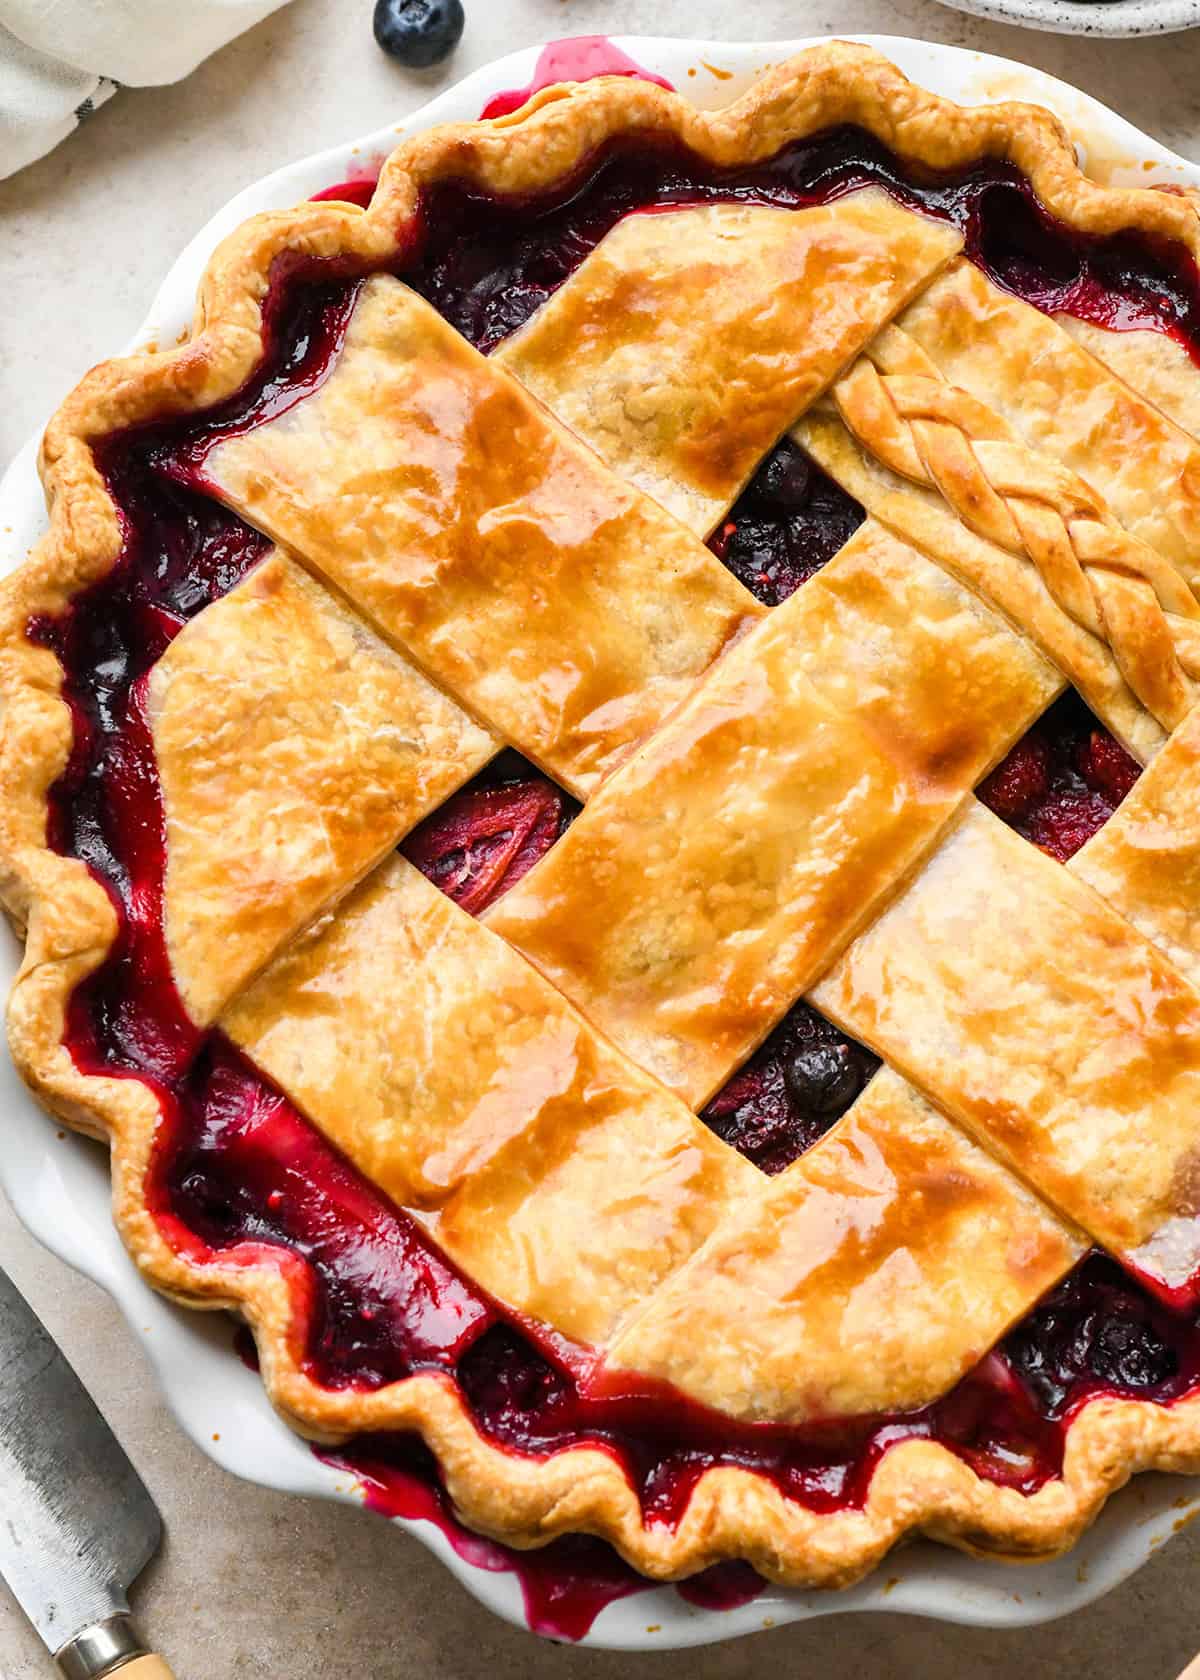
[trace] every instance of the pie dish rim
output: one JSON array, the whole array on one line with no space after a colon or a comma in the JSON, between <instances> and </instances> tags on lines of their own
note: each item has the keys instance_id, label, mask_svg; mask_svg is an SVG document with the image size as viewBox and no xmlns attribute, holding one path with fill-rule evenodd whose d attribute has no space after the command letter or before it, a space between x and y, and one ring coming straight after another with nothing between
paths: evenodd
<instances>
[{"instance_id":1,"label":"pie dish rim","mask_svg":"<svg viewBox=\"0 0 1200 1680\"><path fill-rule=\"evenodd\" d=\"M1194 0L1127 0L1122 6L1113 6L1109 0L939 0L942 4L959 12L1055 34L1114 39L1162 36L1195 28L1200 13Z\"/></svg>"},{"instance_id":2,"label":"pie dish rim","mask_svg":"<svg viewBox=\"0 0 1200 1680\"><path fill-rule=\"evenodd\" d=\"M1146 1403L1140 1402L1113 1402L1103 1401L1098 1403L1097 1411L1101 1408L1108 1408L1113 1409L1118 1412L1140 1411ZM509 70L508 74L512 76L514 80L519 80L519 75L516 70L514 60L502 61L500 65L489 67L494 79L492 85L503 85L503 78L499 73L504 66L512 65L513 69ZM318 215L313 217L314 223L320 222L323 228L328 225L328 219L325 214L326 207L317 207ZM1155 195L1154 202L1155 213L1163 211L1163 207L1170 203L1160 195ZM630 49L636 52L639 48L645 56L649 56L646 52L647 43L635 41L629 43ZM697 1559L693 1553L693 1558L689 1562L688 1567L701 1567L703 1563L711 1559L703 1555ZM645 96L639 92L635 91L633 95L633 101L635 104L644 102ZM723 45L718 49L709 46L707 50L727 53L735 49L730 49L727 45ZM173 356L179 361L185 356L186 352L167 352L168 357ZM1043 193L1052 198L1054 197L1053 191L1048 191L1046 181L1042 180ZM895 1459L899 1456L905 1455L906 1449L896 1449L898 1450L889 1456L891 1459ZM615 84L615 87L621 91L623 95L632 84ZM888 44L887 38L874 37L869 39L877 40L885 47L885 51ZM1200 241L1193 232L1192 239L1192 243L1194 252ZM1177 1418L1179 1414L1183 1411L1184 1407L1177 1407L1172 1414L1172 1418ZM207 1304L219 1305L224 1304L223 1298L219 1299L213 1300ZM206 395L205 400L212 401L212 391L206 389ZM1038 172L1035 159L1035 166L1028 171L1035 176ZM82 510L82 503L72 510L78 515ZM1059 156L1056 163L1056 167L1061 167L1063 160L1061 156ZM169 1275L166 1279L168 1286L171 1281L180 1281ZM1042 151L1043 161L1048 161L1048 151ZM1169 204L1170 213L1173 214L1176 207L1174 204ZM673 47L677 48L687 43L670 43ZM204 236L202 234L195 244L199 245L203 240ZM893 1603L888 1605L889 1608L899 1608L899 1606ZM760 1555L757 1560L761 1563L765 1561L764 1557ZM832 1578L835 1579L844 1578L844 1574L840 1577L835 1573ZM910 1444L919 1449L922 1444L916 1443ZM991 1489L994 1484L983 1484L986 1488ZM1011 1498L1022 1499L1021 1495L1012 1495ZM936 1452L941 1452L942 1449L934 1448L930 1450ZM837 1564L837 1560L834 1560L835 1565L835 1569L843 1566ZM975 123L971 123L969 126L974 127L979 126ZM1124 1424L1119 1423L1118 1427L1124 1429ZM727 1474L724 1472L715 1472L719 1475ZM1200 1457L1192 1461L1195 1462L1200 1462ZM890 1545L893 1541L889 1538L887 1544ZM893 1478L898 1479L895 1475L895 1471L893 1469ZM1175 219L1181 222L1181 218L1177 216ZM125 1085L125 1091L128 1091L129 1087ZM1087 197L1091 195L1085 193L1083 196ZM1112 199L1108 199L1108 203L1112 203ZM126 1192L130 1186L126 1184ZM620 103L625 103L624 97ZM1107 193L1101 195L1107 198ZM511 1539L512 1535L508 1535L507 1538ZM759 48L754 50L760 51L763 49ZM1182 211L1182 205L1178 207ZM22 618L26 614L22 612ZM694 51L695 44L692 44ZM1069 170L1066 175L1069 177ZM65 995L64 991L60 996ZM620 1472L615 1472L618 1476ZM972 1476L971 1480L976 1480ZM605 92L610 91L606 88ZM523 55L527 58L529 55ZM418 113L418 122L420 117ZM981 122L986 119L980 119ZM57 860L61 862L66 860ZM85 1078L88 1076L79 1076ZM418 1382L423 1379L417 1379ZM1169 214L1167 219L1170 220ZM122 1096L126 1093L123 1091ZM286 1392L286 1388L282 1391ZM740 1474L735 1472L732 1474Z\"/></svg>"}]
</instances>

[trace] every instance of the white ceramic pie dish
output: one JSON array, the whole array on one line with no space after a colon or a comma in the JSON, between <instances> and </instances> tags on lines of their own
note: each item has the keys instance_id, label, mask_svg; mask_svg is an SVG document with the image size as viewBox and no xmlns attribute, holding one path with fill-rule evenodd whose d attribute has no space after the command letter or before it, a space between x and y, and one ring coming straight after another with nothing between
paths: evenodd
<instances>
[{"instance_id":1,"label":"white ceramic pie dish","mask_svg":"<svg viewBox=\"0 0 1200 1680\"><path fill-rule=\"evenodd\" d=\"M0 1073L5 1146L0 1152L0 1181L24 1223L46 1246L107 1289L118 1302L155 1367L176 1417L199 1447L234 1474L284 1491L352 1501L360 1496L348 1478L318 1461L272 1412L257 1377L232 1356L230 1321L173 1307L150 1291L128 1261L110 1222L107 1165L103 1150L73 1136L61 1137L4 1060ZM768 1626L845 1611L888 1610L982 1625L1023 1626L1080 1609L1134 1572L1200 1499L1200 1480L1143 1476L1110 1503L1096 1526L1067 1559L1017 1570L921 1543L898 1553L868 1581L840 1595L770 1589L748 1606L725 1612L701 1610L665 1587L619 1601L601 1613L585 1643L620 1649L666 1649L738 1636ZM992 57L901 38L858 37L888 54L912 79L965 104L1024 97L1054 109L1079 138L1083 164L1101 179L1200 183L1200 172L1086 96L1034 70ZM444 120L474 117L492 93L530 82L537 54L530 48L476 72L404 123L288 166L240 193L197 235L170 272L134 345L171 342L188 321L200 269L218 239L252 211L285 205L372 167L399 137ZM640 64L668 78L700 104L727 103L762 68L813 42L809 40L745 46L686 40L622 39L618 44ZM18 565L45 522L31 441L0 484L0 570ZM460 1560L433 1524L407 1523L481 1602L517 1625L525 1620L518 1581ZM7 937L0 951L9 978L17 965L16 941Z\"/></svg>"}]
</instances>

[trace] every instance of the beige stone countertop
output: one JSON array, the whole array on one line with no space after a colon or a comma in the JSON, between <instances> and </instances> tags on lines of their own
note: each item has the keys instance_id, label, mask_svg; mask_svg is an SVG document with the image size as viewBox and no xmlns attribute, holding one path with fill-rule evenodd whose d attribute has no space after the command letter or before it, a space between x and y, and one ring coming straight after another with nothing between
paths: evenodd
<instances>
[{"instance_id":1,"label":"beige stone countertop","mask_svg":"<svg viewBox=\"0 0 1200 1680\"><path fill-rule=\"evenodd\" d=\"M1182 1533L1133 1579L1098 1605L1057 1623L1015 1633L973 1630L887 1615L831 1618L693 1652L629 1657L546 1645L491 1618L417 1542L354 1508L285 1498L235 1480L204 1459L172 1422L143 1357L109 1299L34 1245L0 1203L0 1261L44 1318L126 1444L162 1508L169 1538L137 1597L140 1620L184 1680L328 1680L442 1680L479 1675L577 1680L732 1680L777 1669L795 1675L1049 1679L1112 1674L1123 1680L1172 1680L1200 1643L1200 1525ZM1200 158L1200 37L1111 42L1059 37L985 23L919 0L466 0L467 34L447 67L418 77L383 57L370 35L371 0L297 0L215 56L179 88L120 93L57 152L0 186L0 463L6 462L90 364L117 348L137 327L167 266L197 228L240 187L291 159L403 117L456 78L517 47L561 36L604 32L763 40L847 30L907 34L988 51L1036 65L1083 88L1190 158ZM51 1672L44 1651L0 1587L0 1680L33 1680Z\"/></svg>"}]
</instances>

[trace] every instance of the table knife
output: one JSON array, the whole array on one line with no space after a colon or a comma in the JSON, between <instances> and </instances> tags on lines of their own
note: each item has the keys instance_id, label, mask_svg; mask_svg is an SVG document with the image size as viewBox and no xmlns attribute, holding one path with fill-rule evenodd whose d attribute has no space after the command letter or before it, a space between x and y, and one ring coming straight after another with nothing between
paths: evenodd
<instances>
[{"instance_id":1,"label":"table knife","mask_svg":"<svg viewBox=\"0 0 1200 1680\"><path fill-rule=\"evenodd\" d=\"M11 1281L0 1270L0 1573L67 1679L171 1680L170 1668L140 1642L130 1618L127 1592L160 1545L161 1519L150 1494L70 1365Z\"/></svg>"}]
</instances>

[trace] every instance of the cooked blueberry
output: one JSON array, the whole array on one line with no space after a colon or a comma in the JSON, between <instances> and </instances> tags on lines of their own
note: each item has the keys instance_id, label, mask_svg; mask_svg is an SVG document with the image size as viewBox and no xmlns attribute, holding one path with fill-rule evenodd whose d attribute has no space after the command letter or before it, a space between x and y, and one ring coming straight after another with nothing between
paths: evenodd
<instances>
[{"instance_id":1,"label":"cooked blueberry","mask_svg":"<svg viewBox=\"0 0 1200 1680\"><path fill-rule=\"evenodd\" d=\"M809 499L811 474L808 459L795 445L785 443L778 446L756 475L753 486L755 499L779 509L792 510L804 507Z\"/></svg>"},{"instance_id":2,"label":"cooked blueberry","mask_svg":"<svg viewBox=\"0 0 1200 1680\"><path fill-rule=\"evenodd\" d=\"M777 605L834 557L866 517L865 510L810 461L795 445L787 442L778 446L751 481L710 540L710 546L724 564L764 605Z\"/></svg>"},{"instance_id":3,"label":"cooked blueberry","mask_svg":"<svg viewBox=\"0 0 1200 1680\"><path fill-rule=\"evenodd\" d=\"M461 0L377 0L373 21L375 39L381 48L409 68L422 69L438 64L450 54L462 36L465 19Z\"/></svg>"},{"instance_id":4,"label":"cooked blueberry","mask_svg":"<svg viewBox=\"0 0 1200 1680\"><path fill-rule=\"evenodd\" d=\"M1076 1274L1014 1328L1003 1346L1010 1363L1023 1379L1036 1401L1049 1417L1059 1417L1068 1401L1073 1387L1087 1363L1093 1317L1087 1306L1087 1292L1081 1281L1081 1274Z\"/></svg>"},{"instance_id":5,"label":"cooked blueberry","mask_svg":"<svg viewBox=\"0 0 1200 1680\"><path fill-rule=\"evenodd\" d=\"M1060 1417L1076 1394L1093 1392L1096 1381L1119 1392L1142 1392L1158 1388L1177 1375L1180 1361L1169 1321L1158 1317L1154 1305L1110 1257L1095 1251L1009 1333L1003 1351L1041 1409L1051 1418Z\"/></svg>"},{"instance_id":6,"label":"cooked blueberry","mask_svg":"<svg viewBox=\"0 0 1200 1680\"><path fill-rule=\"evenodd\" d=\"M1109 1316L1100 1319L1095 1329L1088 1354L1088 1364L1093 1373L1102 1380L1123 1388L1142 1389L1156 1387L1176 1374L1178 1367L1177 1356L1148 1321L1128 1316Z\"/></svg>"},{"instance_id":7,"label":"cooked blueberry","mask_svg":"<svg viewBox=\"0 0 1200 1680\"><path fill-rule=\"evenodd\" d=\"M785 1082L789 1095L799 1109L821 1116L837 1115L845 1111L857 1097L864 1084L864 1071L848 1046L832 1044L815 1044L799 1051L785 1066Z\"/></svg>"}]
</instances>

